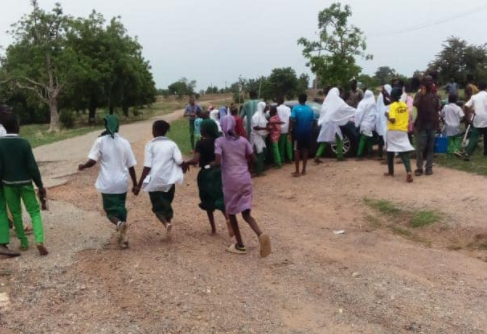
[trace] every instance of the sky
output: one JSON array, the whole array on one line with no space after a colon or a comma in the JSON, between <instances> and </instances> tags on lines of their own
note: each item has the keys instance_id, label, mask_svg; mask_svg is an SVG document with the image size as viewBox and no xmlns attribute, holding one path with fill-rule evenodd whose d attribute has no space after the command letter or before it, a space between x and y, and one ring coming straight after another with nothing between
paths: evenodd
<instances>
[{"instance_id":1,"label":"sky","mask_svg":"<svg viewBox=\"0 0 487 334\"><path fill-rule=\"evenodd\" d=\"M183 77L196 80L198 89L204 89L210 84L222 87L236 81L238 77L251 78L269 74L274 67L293 67L298 74L305 73L311 74L297 42L300 37L316 38L318 12L330 5L332 1L314 0L111 0L38 0L42 8L51 9L56 1L61 3L65 13L78 17L86 17L94 9L109 19L114 16L120 16L130 35L136 36L143 47L144 57L150 61L157 88L165 88L171 83ZM390 66L402 74L410 76L416 70L423 70L441 49L443 41L452 34L475 44L487 43L486 28L481 28L487 21L487 0L460 1L456 0L398 0L394 1L362 0L348 0L341 3L351 5L353 13L350 23L362 29L367 38L367 53L374 55L373 61L358 60L365 74L373 74L379 66ZM13 23L30 10L30 0L0 0L0 45L6 47L12 41L6 32Z\"/></svg>"}]
</instances>

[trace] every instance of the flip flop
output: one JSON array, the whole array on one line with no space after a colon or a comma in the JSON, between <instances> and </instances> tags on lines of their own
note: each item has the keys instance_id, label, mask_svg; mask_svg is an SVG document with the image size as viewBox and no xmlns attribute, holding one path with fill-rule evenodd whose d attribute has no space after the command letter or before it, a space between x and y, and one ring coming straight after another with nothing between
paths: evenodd
<instances>
[{"instance_id":1,"label":"flip flop","mask_svg":"<svg viewBox=\"0 0 487 334\"><path fill-rule=\"evenodd\" d=\"M48 251L46 247L41 243L40 243L36 245L40 255L42 256L46 256L48 255Z\"/></svg>"},{"instance_id":2,"label":"flip flop","mask_svg":"<svg viewBox=\"0 0 487 334\"><path fill-rule=\"evenodd\" d=\"M270 255L271 253L271 242L269 236L266 234L264 233L259 236L260 250L260 254L261 258L264 258Z\"/></svg>"},{"instance_id":3,"label":"flip flop","mask_svg":"<svg viewBox=\"0 0 487 334\"><path fill-rule=\"evenodd\" d=\"M413 177L412 173L408 173L407 175L407 179L405 180L409 183L412 183L413 181Z\"/></svg>"},{"instance_id":4,"label":"flip flop","mask_svg":"<svg viewBox=\"0 0 487 334\"><path fill-rule=\"evenodd\" d=\"M243 255L247 253L247 251L245 247L241 248L237 248L237 245L235 244L231 244L227 249L227 251L234 254Z\"/></svg>"}]
</instances>

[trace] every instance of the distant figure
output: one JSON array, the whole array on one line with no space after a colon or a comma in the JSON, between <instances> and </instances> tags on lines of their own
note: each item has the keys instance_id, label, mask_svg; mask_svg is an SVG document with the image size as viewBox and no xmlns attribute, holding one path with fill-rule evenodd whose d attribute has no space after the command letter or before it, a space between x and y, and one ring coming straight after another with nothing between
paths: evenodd
<instances>
[{"instance_id":1,"label":"distant figure","mask_svg":"<svg viewBox=\"0 0 487 334\"><path fill-rule=\"evenodd\" d=\"M259 99L258 101L258 96L256 91L250 91L249 95L250 99L250 100L244 103L240 114L240 117L244 120L245 124L246 133L250 136L250 135L252 131L252 118L255 113L257 110L257 105L260 101Z\"/></svg>"},{"instance_id":2,"label":"distant figure","mask_svg":"<svg viewBox=\"0 0 487 334\"><path fill-rule=\"evenodd\" d=\"M473 128L469 142L468 146L465 150L465 154L464 159L468 161L478 145L478 141L481 134L483 136L484 144L484 156L487 156L487 87L487 82L483 82L479 84L480 91L476 94L472 96L465 106L473 111Z\"/></svg>"},{"instance_id":3,"label":"distant figure","mask_svg":"<svg viewBox=\"0 0 487 334\"><path fill-rule=\"evenodd\" d=\"M416 95L414 99L414 105L417 109L417 117L414 125L415 129L415 135L417 143L416 152L416 158L417 168L414 175L419 176L423 175L423 171L424 153L426 156L425 175L433 175L433 160L436 134L439 127L439 113L441 106L440 100L438 96L434 91L433 82L433 78L429 75L424 78L422 88Z\"/></svg>"},{"instance_id":4,"label":"distant figure","mask_svg":"<svg viewBox=\"0 0 487 334\"><path fill-rule=\"evenodd\" d=\"M363 156L364 151L366 148L369 155L372 151L373 143L373 131L375 130L377 111L375 99L373 94L371 90L366 90L363 100L359 104L355 116L355 125L360 131L360 139L358 151L357 155L360 160Z\"/></svg>"},{"instance_id":5,"label":"distant figure","mask_svg":"<svg viewBox=\"0 0 487 334\"><path fill-rule=\"evenodd\" d=\"M198 111L202 111L201 107L199 105L195 104L195 99L194 97L190 97L189 102L185 109L184 116L189 118L189 123L190 139L192 151L194 152L195 144L195 124L194 124L196 117Z\"/></svg>"},{"instance_id":6,"label":"distant figure","mask_svg":"<svg viewBox=\"0 0 487 334\"><path fill-rule=\"evenodd\" d=\"M348 105L356 109L357 108L359 103L363 98L364 94L362 90L358 88L358 83L356 79L352 79L351 82L351 89L347 97L346 101Z\"/></svg>"},{"instance_id":7,"label":"distant figure","mask_svg":"<svg viewBox=\"0 0 487 334\"><path fill-rule=\"evenodd\" d=\"M234 105L230 107L230 111L236 122L236 134L244 138L247 138L247 136L244 125L243 120L238 114L239 111L237 106Z\"/></svg>"},{"instance_id":8,"label":"distant figure","mask_svg":"<svg viewBox=\"0 0 487 334\"><path fill-rule=\"evenodd\" d=\"M280 121L283 122L281 129L281 134L279 140L279 148L281 163L285 163L286 157L291 163L293 160L293 155L292 140L288 137L289 131L289 126L291 114L291 109L284 104L284 97L280 96L277 100L277 111Z\"/></svg>"},{"instance_id":9,"label":"distant figure","mask_svg":"<svg viewBox=\"0 0 487 334\"><path fill-rule=\"evenodd\" d=\"M458 93L458 85L453 78L452 78L449 83L445 86L445 90L448 95L457 95Z\"/></svg>"},{"instance_id":10,"label":"distant figure","mask_svg":"<svg viewBox=\"0 0 487 334\"><path fill-rule=\"evenodd\" d=\"M294 177L298 177L302 175L306 175L306 170L308 158L309 150L311 148L312 140L312 135L315 118L314 111L306 104L307 100L307 95L303 93L298 96L299 104L293 107L290 119L290 133L292 133L294 137L294 153L295 171L293 174ZM304 159L301 174L299 169L300 165L300 158Z\"/></svg>"},{"instance_id":11,"label":"distant figure","mask_svg":"<svg viewBox=\"0 0 487 334\"><path fill-rule=\"evenodd\" d=\"M43 185L42 178L30 144L27 140L19 136L20 127L17 117L12 113L2 115L2 124L7 133L6 135L0 138L0 163L2 174L3 193L5 198L6 203L10 210L12 215L16 233L20 241L20 249L24 251L29 248L29 242L25 234L22 218L22 201L26 210L31 218L36 245L40 255L44 256L49 253L44 245L44 233L42 217L40 211L41 208L37 199L33 184L37 185L39 198L44 210L46 201L46 190ZM10 234L4 235L4 231L8 231L8 218L5 225L5 219L6 213L3 213L2 231L1 235L6 238L2 242L3 245L8 245Z\"/></svg>"},{"instance_id":12,"label":"distant figure","mask_svg":"<svg viewBox=\"0 0 487 334\"><path fill-rule=\"evenodd\" d=\"M379 137L378 150L379 159L383 159L383 151L385 144L386 140L387 126L388 122L385 115L389 110L390 102L390 95L392 91L392 85L387 84L382 87L382 90L377 99L376 108L377 106L376 131Z\"/></svg>"},{"instance_id":13,"label":"distant figure","mask_svg":"<svg viewBox=\"0 0 487 334\"><path fill-rule=\"evenodd\" d=\"M441 116L445 122L444 133L448 139L448 155L455 155L461 157L460 150L462 139L461 135L460 124L465 116L463 110L456 104L458 99L457 94L450 94L449 97L448 104L444 106L441 112Z\"/></svg>"},{"instance_id":14,"label":"distant figure","mask_svg":"<svg viewBox=\"0 0 487 334\"><path fill-rule=\"evenodd\" d=\"M395 154L399 155L406 169L407 174L406 181L409 183L413 182L413 177L411 167L409 154L414 150L409 140L408 136L409 120L409 110L406 104L400 100L402 93L403 93L401 88L394 88L391 93L391 103L389 110L386 114L386 117L388 121L388 128L386 137L387 149L387 156L388 172L383 175L393 177L394 175L394 158Z\"/></svg>"},{"instance_id":15,"label":"distant figure","mask_svg":"<svg viewBox=\"0 0 487 334\"><path fill-rule=\"evenodd\" d=\"M280 119L278 115L278 111L276 106L272 106L269 113L270 117L268 124L269 134L271 146L271 149L273 153L273 157L276 168L282 168L282 163L281 158L279 150L279 141L281 134L281 127L283 123Z\"/></svg>"},{"instance_id":16,"label":"distant figure","mask_svg":"<svg viewBox=\"0 0 487 334\"><path fill-rule=\"evenodd\" d=\"M252 128L251 132L250 141L253 147L257 159L255 176L259 177L263 175L265 159L266 151L266 138L269 133L267 129L268 122L265 114L266 104L265 102L259 102L257 105L257 109L252 118Z\"/></svg>"},{"instance_id":17,"label":"distant figure","mask_svg":"<svg viewBox=\"0 0 487 334\"><path fill-rule=\"evenodd\" d=\"M271 252L271 245L269 236L262 231L256 221L251 215L252 205L252 182L248 167L248 162L252 157L252 147L246 139L237 135L235 131L235 118L228 116L221 120L222 129L225 135L215 140L215 160L209 167L221 167L224 199L226 208L237 243L231 245L228 249L229 252L237 254L245 254L247 251L240 232L236 215L242 213L243 219L247 222L259 239L260 247L260 257L267 257Z\"/></svg>"},{"instance_id":18,"label":"distant figure","mask_svg":"<svg viewBox=\"0 0 487 334\"><path fill-rule=\"evenodd\" d=\"M119 122L117 117L113 115L109 115L104 118L105 124L105 130L99 138L94 143L89 153L87 162L78 166L80 171L93 167L98 161L100 165L99 175L96 182L95 187L102 195L103 207L106 213L108 219L116 228L118 232L118 246L123 249L129 246L127 235L127 218L126 199L130 176L134 189L137 185L135 167L137 163L130 144L127 140L119 135Z\"/></svg>"},{"instance_id":19,"label":"distant figure","mask_svg":"<svg viewBox=\"0 0 487 334\"><path fill-rule=\"evenodd\" d=\"M201 124L203 121L203 117L202 117L204 113L203 111L198 111L196 114L196 118L194 123L195 131L194 130L195 136L195 143L199 143L198 142L201 138Z\"/></svg>"}]
</instances>

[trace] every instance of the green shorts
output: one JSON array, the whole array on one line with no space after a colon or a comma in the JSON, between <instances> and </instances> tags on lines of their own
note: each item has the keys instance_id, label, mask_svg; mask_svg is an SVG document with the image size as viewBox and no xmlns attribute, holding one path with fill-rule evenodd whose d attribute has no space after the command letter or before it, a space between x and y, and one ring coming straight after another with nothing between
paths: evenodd
<instances>
[{"instance_id":1,"label":"green shorts","mask_svg":"<svg viewBox=\"0 0 487 334\"><path fill-rule=\"evenodd\" d=\"M173 201L175 193L175 186L174 184L168 192L157 191L159 192L149 192L150 199L152 204L152 210L156 215L160 215L167 219L167 220L171 220L173 217L172 201Z\"/></svg>"},{"instance_id":2,"label":"green shorts","mask_svg":"<svg viewBox=\"0 0 487 334\"><path fill-rule=\"evenodd\" d=\"M120 220L125 222L127 219L127 210L125 205L127 193L122 194L102 194L103 203L103 207L106 213L108 218L114 217Z\"/></svg>"}]
</instances>

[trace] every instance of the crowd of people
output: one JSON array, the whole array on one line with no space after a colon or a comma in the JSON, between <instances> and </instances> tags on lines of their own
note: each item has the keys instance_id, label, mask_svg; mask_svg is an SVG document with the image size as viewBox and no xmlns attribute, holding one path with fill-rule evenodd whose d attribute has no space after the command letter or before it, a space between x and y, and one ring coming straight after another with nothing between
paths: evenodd
<instances>
[{"instance_id":1,"label":"crowd of people","mask_svg":"<svg viewBox=\"0 0 487 334\"><path fill-rule=\"evenodd\" d=\"M119 123L116 115L105 116L105 131L97 138L88 155L88 160L77 167L81 171L99 164L100 168L95 187L101 193L103 207L109 221L116 227L118 243L121 248L129 248L126 200L130 180L133 194L139 196L141 189L148 193L153 213L165 228L167 238L171 238L174 214L172 206L177 184L182 184L185 173L192 167L199 168L197 182L201 209L206 212L212 233L216 233L215 211L220 211L227 224L229 236L236 239L227 249L230 253L245 254L247 250L241 235L237 217L239 213L259 239L261 257L267 257L271 252L271 241L252 215L252 203L253 191L251 171L255 177L263 176L270 156L275 169L280 169L286 162L295 164L294 178L306 175L310 150L315 141L318 148L314 158L315 163L320 164L327 145L335 145L338 160L344 160L342 127L353 121L359 134L358 161L373 154L373 146L377 141L380 160L385 149L388 168L384 176L394 177L394 158L399 157L406 170L406 182L414 182L410 158L414 150L416 161L415 176L432 175L435 144L438 132L448 137L448 154L469 160L477 146L480 134L484 136L484 155L487 155L487 87L486 83L467 85L465 92L466 98L462 108L458 104L458 85L447 84L448 102L443 106L432 76L425 76L419 89L414 95L408 94L401 80L393 80L390 85L384 85L376 99L371 89L359 89L356 79L351 81L350 90L346 92L337 87L324 87L321 111L317 114L307 103L307 94L300 94L296 105L292 109L287 106L283 97L278 97L275 104L269 104L258 99L257 92L249 92L250 99L241 106L233 105L216 108L211 106L205 112L192 97L183 114L189 119L190 139L193 156L185 160L177 144L166 136L171 124L162 120L154 121L152 129L153 139L146 144L143 170L139 180L135 169L137 163L130 143L119 134ZM21 244L21 250L27 250L29 245L22 222L22 200L31 218L36 245L40 255L48 255L44 242L41 209L46 207L46 193L38 167L28 141L19 136L19 123L11 108L0 106L0 170L2 181L0 196L0 255L19 256L19 252L8 248L10 240L9 220L11 220ZM473 127L468 145L462 142L461 121ZM41 206L36 198L33 183L37 186ZM413 108L417 110L415 118Z\"/></svg>"}]
</instances>

